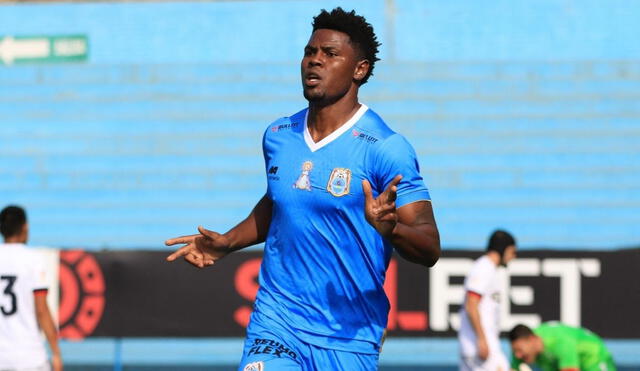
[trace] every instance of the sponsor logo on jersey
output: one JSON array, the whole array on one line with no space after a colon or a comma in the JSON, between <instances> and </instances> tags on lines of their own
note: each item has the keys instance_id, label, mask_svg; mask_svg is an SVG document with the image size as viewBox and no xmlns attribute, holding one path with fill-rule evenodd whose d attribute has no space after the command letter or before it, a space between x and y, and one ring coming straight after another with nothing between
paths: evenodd
<instances>
[{"instance_id":1,"label":"sponsor logo on jersey","mask_svg":"<svg viewBox=\"0 0 640 371\"><path fill-rule=\"evenodd\" d=\"M374 143L378 141L378 138L376 138L372 136L356 130L357 129L353 129L352 132L352 136L357 139L365 141L369 143Z\"/></svg>"},{"instance_id":2,"label":"sponsor logo on jersey","mask_svg":"<svg viewBox=\"0 0 640 371\"><path fill-rule=\"evenodd\" d=\"M296 122L292 122L294 123L289 123L285 124L275 125L271 127L271 131L275 133L280 131L283 130L291 129L296 127L300 124Z\"/></svg>"},{"instance_id":3,"label":"sponsor logo on jersey","mask_svg":"<svg viewBox=\"0 0 640 371\"><path fill-rule=\"evenodd\" d=\"M247 355L252 355L267 354L275 356L281 358L284 356L294 359L297 359L298 357L296 353L288 347L280 342L269 339L265 339L257 338L256 340L255 338L251 347L247 353Z\"/></svg>"},{"instance_id":4,"label":"sponsor logo on jersey","mask_svg":"<svg viewBox=\"0 0 640 371\"><path fill-rule=\"evenodd\" d=\"M349 194L351 177L351 170L344 168L334 168L331 174L327 185L327 189L333 196L340 197Z\"/></svg>"},{"instance_id":5,"label":"sponsor logo on jersey","mask_svg":"<svg viewBox=\"0 0 640 371\"><path fill-rule=\"evenodd\" d=\"M244 367L243 371L261 371L265 370L264 365L262 361L257 361L259 362L253 362L248 364Z\"/></svg>"},{"instance_id":6,"label":"sponsor logo on jersey","mask_svg":"<svg viewBox=\"0 0 640 371\"><path fill-rule=\"evenodd\" d=\"M298 178L293 185L293 188L304 190L311 191L311 186L310 173L313 168L313 163L310 161L305 161L302 165L302 172Z\"/></svg>"}]
</instances>

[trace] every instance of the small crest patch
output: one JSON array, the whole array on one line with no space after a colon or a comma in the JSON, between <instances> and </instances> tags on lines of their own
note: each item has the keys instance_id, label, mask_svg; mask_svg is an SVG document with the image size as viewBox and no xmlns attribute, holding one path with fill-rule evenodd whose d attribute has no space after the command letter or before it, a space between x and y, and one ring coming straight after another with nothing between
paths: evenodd
<instances>
[{"instance_id":1,"label":"small crest patch","mask_svg":"<svg viewBox=\"0 0 640 371\"><path fill-rule=\"evenodd\" d=\"M310 173L313 168L313 163L310 161L305 161L302 165L302 171L300 175L293 185L293 188L304 190L311 191L311 186Z\"/></svg>"},{"instance_id":2,"label":"small crest patch","mask_svg":"<svg viewBox=\"0 0 640 371\"><path fill-rule=\"evenodd\" d=\"M327 189L333 196L340 197L349 194L351 177L351 170L344 168L334 168L331 174L327 185Z\"/></svg>"},{"instance_id":3,"label":"small crest patch","mask_svg":"<svg viewBox=\"0 0 640 371\"><path fill-rule=\"evenodd\" d=\"M248 364L244 367L243 371L263 371L264 369L264 365L262 361L257 361L259 362L253 362Z\"/></svg>"}]
</instances>

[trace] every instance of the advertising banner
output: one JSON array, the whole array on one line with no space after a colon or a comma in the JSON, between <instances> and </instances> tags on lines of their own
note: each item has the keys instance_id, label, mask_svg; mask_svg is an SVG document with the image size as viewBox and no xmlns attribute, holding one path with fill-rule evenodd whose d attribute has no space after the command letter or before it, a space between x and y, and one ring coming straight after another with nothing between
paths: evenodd
<instances>
[{"instance_id":1,"label":"advertising banner","mask_svg":"<svg viewBox=\"0 0 640 371\"><path fill-rule=\"evenodd\" d=\"M207 269L198 269L182 261L166 263L167 251L115 251L93 252L60 250L60 298L59 317L62 335L67 338L102 337L243 337L258 287L257 281L262 253L257 251L235 253ZM502 330L507 331L518 322L534 326L543 321L557 320L572 325L584 326L607 338L640 338L640 323L634 320L635 314L640 313L640 248L611 251L571 251L543 250L521 251L518 256L503 272L506 284L501 293L502 315ZM391 336L454 337L459 324L458 311L464 297L463 281L479 251L445 251L434 268L429 269L394 257L388 269L385 287L391 306L388 329Z\"/></svg>"}]
</instances>

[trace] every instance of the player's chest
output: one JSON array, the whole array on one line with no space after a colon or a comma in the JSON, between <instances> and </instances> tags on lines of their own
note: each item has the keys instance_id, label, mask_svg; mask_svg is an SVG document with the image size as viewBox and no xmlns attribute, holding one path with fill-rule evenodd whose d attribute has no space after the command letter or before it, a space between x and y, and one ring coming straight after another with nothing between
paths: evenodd
<instances>
[{"instance_id":1,"label":"player's chest","mask_svg":"<svg viewBox=\"0 0 640 371\"><path fill-rule=\"evenodd\" d=\"M274 201L285 199L317 202L319 201L342 204L351 202L355 198L362 198L362 181L366 176L364 153L355 149L342 148L338 147L313 152L303 147L292 147L287 150L273 151L267 159L267 171L268 191Z\"/></svg>"}]
</instances>

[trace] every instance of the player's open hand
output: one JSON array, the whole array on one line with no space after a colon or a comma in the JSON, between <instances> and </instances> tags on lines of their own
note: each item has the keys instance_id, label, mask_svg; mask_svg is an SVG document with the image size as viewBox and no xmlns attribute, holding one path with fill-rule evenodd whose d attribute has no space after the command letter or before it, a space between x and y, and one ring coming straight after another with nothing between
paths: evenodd
<instances>
[{"instance_id":1,"label":"player's open hand","mask_svg":"<svg viewBox=\"0 0 640 371\"><path fill-rule=\"evenodd\" d=\"M477 354L480 359L484 361L488 358L489 354L489 348L486 340L483 335L477 338Z\"/></svg>"},{"instance_id":2,"label":"player's open hand","mask_svg":"<svg viewBox=\"0 0 640 371\"><path fill-rule=\"evenodd\" d=\"M389 184L385 190L374 199L371 185L367 179L362 180L362 185L365 198L365 219L384 237L390 237L398 221L398 216L395 201L397 197L397 184L402 180L402 175L397 175Z\"/></svg>"},{"instance_id":3,"label":"player's open hand","mask_svg":"<svg viewBox=\"0 0 640 371\"><path fill-rule=\"evenodd\" d=\"M167 261L171 262L182 256L186 261L199 268L212 265L218 260L225 256L230 252L229 248L230 243L224 235L211 231L199 226L198 228L199 234L179 237L170 239L165 241L165 245L170 246L184 244L184 245L166 258Z\"/></svg>"},{"instance_id":4,"label":"player's open hand","mask_svg":"<svg viewBox=\"0 0 640 371\"><path fill-rule=\"evenodd\" d=\"M53 354L51 360L51 366L52 371L63 371L63 364L62 359L60 353L55 353L57 354Z\"/></svg>"}]
</instances>

